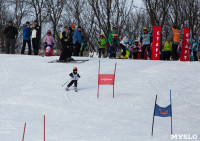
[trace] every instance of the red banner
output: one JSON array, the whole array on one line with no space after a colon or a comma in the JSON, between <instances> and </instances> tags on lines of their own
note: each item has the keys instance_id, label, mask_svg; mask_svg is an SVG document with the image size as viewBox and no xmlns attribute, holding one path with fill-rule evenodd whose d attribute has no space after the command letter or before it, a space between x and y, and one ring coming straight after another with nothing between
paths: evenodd
<instances>
[{"instance_id":1,"label":"red banner","mask_svg":"<svg viewBox=\"0 0 200 141\"><path fill-rule=\"evenodd\" d=\"M183 36L182 45L180 59L180 61L189 61L189 28L184 28Z\"/></svg>"},{"instance_id":2,"label":"red banner","mask_svg":"<svg viewBox=\"0 0 200 141\"><path fill-rule=\"evenodd\" d=\"M115 78L114 74L99 74L99 83L98 81L99 85L114 85L114 76Z\"/></svg>"},{"instance_id":3,"label":"red banner","mask_svg":"<svg viewBox=\"0 0 200 141\"><path fill-rule=\"evenodd\" d=\"M152 60L159 60L160 46L161 32L161 26L154 26L153 29L153 39L151 51L152 51Z\"/></svg>"},{"instance_id":4,"label":"red banner","mask_svg":"<svg viewBox=\"0 0 200 141\"><path fill-rule=\"evenodd\" d=\"M116 63L115 65L114 74L100 74L100 59L99 61L99 65L98 80L98 90L97 97L99 97L99 85L113 85L113 99L114 97L114 87L115 77L116 67Z\"/></svg>"}]
</instances>

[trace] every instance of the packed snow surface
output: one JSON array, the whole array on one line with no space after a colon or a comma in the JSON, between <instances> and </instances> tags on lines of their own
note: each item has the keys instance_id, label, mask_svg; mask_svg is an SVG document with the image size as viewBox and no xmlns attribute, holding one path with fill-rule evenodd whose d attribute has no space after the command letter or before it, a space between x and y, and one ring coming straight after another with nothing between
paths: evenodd
<instances>
[{"instance_id":1,"label":"packed snow surface","mask_svg":"<svg viewBox=\"0 0 200 141\"><path fill-rule=\"evenodd\" d=\"M82 63L47 63L53 60L58 59L58 57L46 57L19 55L0 55L0 141L18 141L22 139L25 121L26 123L25 141L43 141L43 116L46 115L46 141L152 141L166 141L171 140L171 128L170 117L163 118L155 116L154 137L151 136L153 113L156 95L158 95L157 104L163 107L170 105L170 88L172 92L173 128L173 134L197 134L200 141L200 62L160 61L132 60L108 59L101 59L101 73L110 74L114 73L114 66L117 62L117 67L115 85L115 99L112 98L112 86L100 86L100 96L97 100L98 65L98 58L74 58L77 59L89 59L89 61ZM62 85L70 78L68 74L72 72L73 67L77 67L81 77L78 82L78 93L74 92L73 86L68 93Z\"/></svg>"}]
</instances>

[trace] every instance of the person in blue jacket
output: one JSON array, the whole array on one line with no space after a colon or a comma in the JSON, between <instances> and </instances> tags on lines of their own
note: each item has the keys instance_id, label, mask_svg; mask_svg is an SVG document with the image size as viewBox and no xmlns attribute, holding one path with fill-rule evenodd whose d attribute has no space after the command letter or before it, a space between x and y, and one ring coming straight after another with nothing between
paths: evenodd
<instances>
[{"instance_id":1,"label":"person in blue jacket","mask_svg":"<svg viewBox=\"0 0 200 141\"><path fill-rule=\"evenodd\" d=\"M81 45L83 42L82 33L81 26L78 26L78 27L74 34L74 41L75 47L74 56L79 56L79 52L80 52Z\"/></svg>"},{"instance_id":2,"label":"person in blue jacket","mask_svg":"<svg viewBox=\"0 0 200 141\"><path fill-rule=\"evenodd\" d=\"M27 42L29 50L28 53L28 55L31 55L31 33L30 22L28 21L27 20L26 25L23 29L23 44L21 52L21 54L24 54L25 49L26 45Z\"/></svg>"}]
</instances>

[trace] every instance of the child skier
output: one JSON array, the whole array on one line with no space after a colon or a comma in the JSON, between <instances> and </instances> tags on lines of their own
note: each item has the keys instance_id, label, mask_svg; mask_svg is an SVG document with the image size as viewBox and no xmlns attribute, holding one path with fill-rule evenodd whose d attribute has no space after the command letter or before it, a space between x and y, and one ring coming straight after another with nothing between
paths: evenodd
<instances>
[{"instance_id":1,"label":"child skier","mask_svg":"<svg viewBox=\"0 0 200 141\"><path fill-rule=\"evenodd\" d=\"M197 38L193 38L193 53L194 61L198 61L198 39Z\"/></svg>"},{"instance_id":2,"label":"child skier","mask_svg":"<svg viewBox=\"0 0 200 141\"><path fill-rule=\"evenodd\" d=\"M194 61L194 59L193 56L194 58L193 53L193 42L190 42L189 45L189 59L190 61Z\"/></svg>"},{"instance_id":3,"label":"child skier","mask_svg":"<svg viewBox=\"0 0 200 141\"><path fill-rule=\"evenodd\" d=\"M115 58L116 56L116 50L118 46L117 39L117 34L113 34L113 38L111 42L111 49L110 54L111 52L110 57L111 58Z\"/></svg>"},{"instance_id":4,"label":"child skier","mask_svg":"<svg viewBox=\"0 0 200 141\"><path fill-rule=\"evenodd\" d=\"M75 88L75 92L77 92L77 82L80 77L80 76L77 71L77 67L74 67L73 70L73 72L68 75L72 78L71 82L67 85L66 91L68 91L70 86L72 86L74 83Z\"/></svg>"},{"instance_id":5,"label":"child skier","mask_svg":"<svg viewBox=\"0 0 200 141\"><path fill-rule=\"evenodd\" d=\"M105 53L105 49L106 41L103 34L100 34L100 38L99 38L97 43L99 47L99 51L98 49L99 53L98 59L99 58L101 58L101 54L102 55L104 59Z\"/></svg>"},{"instance_id":6,"label":"child skier","mask_svg":"<svg viewBox=\"0 0 200 141\"><path fill-rule=\"evenodd\" d=\"M51 31L49 30L48 29L47 34L44 39L44 50L43 48L44 52L45 50L46 56L52 56L54 53L53 44L54 46L54 39L52 35L51 36Z\"/></svg>"},{"instance_id":7,"label":"child skier","mask_svg":"<svg viewBox=\"0 0 200 141\"><path fill-rule=\"evenodd\" d=\"M133 47L133 59L138 59L139 49L140 51L139 41L137 40L135 40Z\"/></svg>"}]
</instances>

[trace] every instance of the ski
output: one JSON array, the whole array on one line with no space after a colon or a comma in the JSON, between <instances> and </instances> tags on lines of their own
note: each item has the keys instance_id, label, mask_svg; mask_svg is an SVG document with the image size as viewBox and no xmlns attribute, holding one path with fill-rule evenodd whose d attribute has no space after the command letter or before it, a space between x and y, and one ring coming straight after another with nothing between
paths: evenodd
<instances>
[{"instance_id":1,"label":"ski","mask_svg":"<svg viewBox=\"0 0 200 141\"><path fill-rule=\"evenodd\" d=\"M83 63L87 61L90 61L88 60L76 60L64 61L54 60L47 63Z\"/></svg>"}]
</instances>

